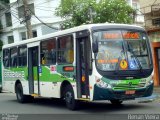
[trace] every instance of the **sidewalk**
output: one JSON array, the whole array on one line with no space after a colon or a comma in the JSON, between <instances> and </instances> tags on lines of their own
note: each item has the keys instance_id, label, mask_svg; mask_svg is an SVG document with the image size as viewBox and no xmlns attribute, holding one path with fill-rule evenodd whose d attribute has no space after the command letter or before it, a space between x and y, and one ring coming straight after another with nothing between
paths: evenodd
<instances>
[{"instance_id":1,"label":"sidewalk","mask_svg":"<svg viewBox=\"0 0 160 120\"><path fill-rule=\"evenodd\" d=\"M155 93L160 94L160 86L158 87L154 87L154 89L153 93Z\"/></svg>"},{"instance_id":2,"label":"sidewalk","mask_svg":"<svg viewBox=\"0 0 160 120\"><path fill-rule=\"evenodd\" d=\"M160 103L160 86L158 87L154 87L154 89L153 94L156 95L156 99L154 99L154 102L156 102Z\"/></svg>"},{"instance_id":3,"label":"sidewalk","mask_svg":"<svg viewBox=\"0 0 160 120\"><path fill-rule=\"evenodd\" d=\"M160 87L154 87L153 94L151 96L147 97L138 98L136 99L139 103L152 102L156 102L160 103Z\"/></svg>"}]
</instances>

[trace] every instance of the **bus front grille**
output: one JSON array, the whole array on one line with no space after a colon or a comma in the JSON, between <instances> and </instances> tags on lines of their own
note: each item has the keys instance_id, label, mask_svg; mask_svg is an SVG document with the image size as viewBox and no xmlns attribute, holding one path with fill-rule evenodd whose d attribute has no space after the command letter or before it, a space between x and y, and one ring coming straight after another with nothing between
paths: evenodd
<instances>
[{"instance_id":1,"label":"bus front grille","mask_svg":"<svg viewBox=\"0 0 160 120\"><path fill-rule=\"evenodd\" d=\"M138 84L122 84L112 85L114 90L126 90L133 89L137 89L145 87L145 83L140 83Z\"/></svg>"}]
</instances>

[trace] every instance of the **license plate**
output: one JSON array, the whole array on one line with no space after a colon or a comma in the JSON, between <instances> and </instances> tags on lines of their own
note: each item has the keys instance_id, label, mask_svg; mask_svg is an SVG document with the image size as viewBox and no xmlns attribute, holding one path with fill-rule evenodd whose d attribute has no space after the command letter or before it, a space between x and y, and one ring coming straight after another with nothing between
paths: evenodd
<instances>
[{"instance_id":1,"label":"license plate","mask_svg":"<svg viewBox=\"0 0 160 120\"><path fill-rule=\"evenodd\" d=\"M125 94L130 95L135 94L135 90L128 90L130 91L126 91Z\"/></svg>"}]
</instances>

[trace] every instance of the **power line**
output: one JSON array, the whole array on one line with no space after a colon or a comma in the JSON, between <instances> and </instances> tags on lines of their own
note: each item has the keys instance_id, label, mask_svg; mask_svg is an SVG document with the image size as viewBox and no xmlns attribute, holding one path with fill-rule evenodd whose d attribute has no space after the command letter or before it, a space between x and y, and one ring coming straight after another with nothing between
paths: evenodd
<instances>
[{"instance_id":1,"label":"power line","mask_svg":"<svg viewBox=\"0 0 160 120\"><path fill-rule=\"evenodd\" d=\"M157 1L158 0L155 0L152 5L154 5Z\"/></svg>"},{"instance_id":2,"label":"power line","mask_svg":"<svg viewBox=\"0 0 160 120\"><path fill-rule=\"evenodd\" d=\"M1 16L0 14L0 18L1 17L11 9L16 3L16 1L13 5L12 3L12 6L8 5L9 6Z\"/></svg>"},{"instance_id":3,"label":"power line","mask_svg":"<svg viewBox=\"0 0 160 120\"><path fill-rule=\"evenodd\" d=\"M44 11L49 11L54 12L56 11L50 10L39 8L36 7L35 9L43 10Z\"/></svg>"},{"instance_id":4,"label":"power line","mask_svg":"<svg viewBox=\"0 0 160 120\"><path fill-rule=\"evenodd\" d=\"M58 8L56 7L52 7L40 6L34 6L36 7L47 8Z\"/></svg>"},{"instance_id":5,"label":"power line","mask_svg":"<svg viewBox=\"0 0 160 120\"><path fill-rule=\"evenodd\" d=\"M36 5L40 5L53 1L51 0L48 1L36 4Z\"/></svg>"},{"instance_id":6,"label":"power line","mask_svg":"<svg viewBox=\"0 0 160 120\"><path fill-rule=\"evenodd\" d=\"M15 14L11 12L12 16L13 15L21 24L22 22ZM26 28L28 27L23 23Z\"/></svg>"},{"instance_id":7,"label":"power line","mask_svg":"<svg viewBox=\"0 0 160 120\"><path fill-rule=\"evenodd\" d=\"M31 12L30 8L29 10L32 14L33 15L43 24L50 28L56 30L60 30L56 27L54 27L50 26L42 21L39 17L34 14L32 10Z\"/></svg>"},{"instance_id":8,"label":"power line","mask_svg":"<svg viewBox=\"0 0 160 120\"><path fill-rule=\"evenodd\" d=\"M10 8L11 8L17 3L18 7L19 5L19 1L17 0L18 1L16 2L11 6L9 7L2 16L0 16L1 17L10 10L11 14L17 19L19 19L17 20L21 22L20 23L24 22L20 20L15 14L19 14L17 12L13 10L11 12ZM56 30L60 30L56 27L54 27L50 26L42 21L41 19L32 12L33 11L29 9L29 10L32 14L33 15L43 24L50 28ZM51 0L50 1L44 2L38 4L36 5L40 5L46 3L51 2ZM36 9L40 9L46 11L50 11L54 12L55 11L43 9L39 8ZM23 23L25 25L26 29L28 27ZM47 7L46 6L46 8L47 8ZM13 14L13 12L14 12L14 13Z\"/></svg>"}]
</instances>

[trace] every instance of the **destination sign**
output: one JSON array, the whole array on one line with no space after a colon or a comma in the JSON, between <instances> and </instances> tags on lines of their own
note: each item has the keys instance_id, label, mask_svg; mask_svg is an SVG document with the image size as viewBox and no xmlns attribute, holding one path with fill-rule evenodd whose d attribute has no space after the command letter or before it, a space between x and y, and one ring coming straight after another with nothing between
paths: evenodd
<instances>
[{"instance_id":1,"label":"destination sign","mask_svg":"<svg viewBox=\"0 0 160 120\"><path fill-rule=\"evenodd\" d=\"M112 32L107 32L103 33L103 38L106 39L123 39L121 38L126 39L132 39L136 40L140 38L140 36L138 32L123 32L122 34L120 33L115 33L115 30L112 34Z\"/></svg>"}]
</instances>

